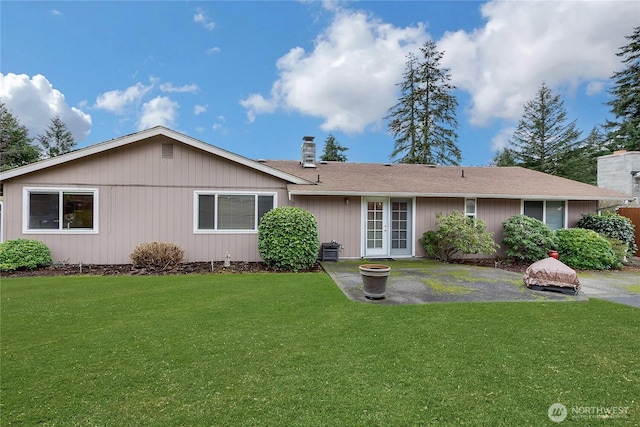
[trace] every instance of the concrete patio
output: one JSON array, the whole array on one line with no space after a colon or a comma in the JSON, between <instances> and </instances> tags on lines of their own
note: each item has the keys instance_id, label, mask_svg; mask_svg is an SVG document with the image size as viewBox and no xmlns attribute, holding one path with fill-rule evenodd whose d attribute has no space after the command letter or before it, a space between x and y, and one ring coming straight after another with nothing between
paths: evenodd
<instances>
[{"instance_id":1,"label":"concrete patio","mask_svg":"<svg viewBox=\"0 0 640 427\"><path fill-rule=\"evenodd\" d=\"M441 302L482 302L515 301L586 301L590 298L598 298L640 308L640 275L636 272L591 272L578 275L581 285L581 291L575 295L549 291L536 291L527 289L523 282L523 274L496 268L484 267L462 264L448 264L430 260L406 260L380 261L392 267L391 274L388 279L385 300L370 300L365 298L363 286L358 267L360 264L379 261L353 260L345 260L334 262L322 262L323 267L347 298L356 301L385 305L434 303Z\"/></svg>"}]
</instances>

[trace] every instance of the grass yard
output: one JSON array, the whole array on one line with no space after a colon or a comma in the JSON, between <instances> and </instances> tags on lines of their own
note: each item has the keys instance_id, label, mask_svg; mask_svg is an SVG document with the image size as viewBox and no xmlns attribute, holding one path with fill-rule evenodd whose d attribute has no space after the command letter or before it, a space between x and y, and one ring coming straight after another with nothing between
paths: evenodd
<instances>
[{"instance_id":1,"label":"grass yard","mask_svg":"<svg viewBox=\"0 0 640 427\"><path fill-rule=\"evenodd\" d=\"M640 313L638 309L597 300L581 303L456 303L401 306L385 306L348 301L326 274L303 273L299 274L234 274L145 277L64 277L3 279L0 284L1 322L0 421L2 425L91 426L419 426L423 425L464 426L530 426L555 425L546 414L550 405L559 401L568 408L567 419L561 425L636 425L640 423ZM585 412L589 407L618 413L612 419Z\"/></svg>"}]
</instances>

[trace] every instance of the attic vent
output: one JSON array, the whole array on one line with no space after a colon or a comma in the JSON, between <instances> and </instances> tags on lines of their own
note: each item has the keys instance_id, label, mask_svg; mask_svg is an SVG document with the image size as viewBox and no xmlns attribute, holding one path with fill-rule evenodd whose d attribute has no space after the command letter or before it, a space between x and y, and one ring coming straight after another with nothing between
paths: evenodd
<instances>
[{"instance_id":1,"label":"attic vent","mask_svg":"<svg viewBox=\"0 0 640 427\"><path fill-rule=\"evenodd\" d=\"M315 137L309 136L303 137L302 154L301 164L303 168L316 168L316 146L313 141Z\"/></svg>"},{"instance_id":2,"label":"attic vent","mask_svg":"<svg viewBox=\"0 0 640 427\"><path fill-rule=\"evenodd\" d=\"M161 155L162 159L173 159L173 144L167 143L163 143L161 149Z\"/></svg>"}]
</instances>

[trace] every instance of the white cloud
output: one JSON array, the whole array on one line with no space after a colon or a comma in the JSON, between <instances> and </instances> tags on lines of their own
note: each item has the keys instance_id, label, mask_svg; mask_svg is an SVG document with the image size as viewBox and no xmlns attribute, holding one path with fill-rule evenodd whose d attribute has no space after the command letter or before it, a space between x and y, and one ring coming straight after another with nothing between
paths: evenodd
<instances>
[{"instance_id":1,"label":"white cloud","mask_svg":"<svg viewBox=\"0 0 640 427\"><path fill-rule=\"evenodd\" d=\"M126 107L130 105L139 103L143 96L153 89L153 84L147 86L139 82L134 85L124 90L112 90L99 95L96 100L94 107L106 110L116 114L123 114Z\"/></svg>"},{"instance_id":2,"label":"white cloud","mask_svg":"<svg viewBox=\"0 0 640 427\"><path fill-rule=\"evenodd\" d=\"M322 130L327 131L340 130L350 134L364 131L367 126L377 123L397 101L396 84L401 81L407 53L418 49L428 38L422 23L414 27L398 28L358 11L337 10L333 22L315 41L313 50L309 53L300 47L293 48L278 60L276 65L280 76L272 86L269 99L260 94L252 94L240 102L246 108L249 122L253 122L258 114L270 113L280 108L323 119Z\"/></svg>"},{"instance_id":3,"label":"white cloud","mask_svg":"<svg viewBox=\"0 0 640 427\"><path fill-rule=\"evenodd\" d=\"M206 54L210 54L219 53L221 52L221 48L216 46L215 46L211 48L210 48L205 51Z\"/></svg>"},{"instance_id":4,"label":"white cloud","mask_svg":"<svg viewBox=\"0 0 640 427\"><path fill-rule=\"evenodd\" d=\"M200 24L205 28L208 30L213 30L216 26L215 22L211 20L211 19L203 9L199 8L198 8L193 18L194 22Z\"/></svg>"},{"instance_id":5,"label":"white cloud","mask_svg":"<svg viewBox=\"0 0 640 427\"><path fill-rule=\"evenodd\" d=\"M55 16L63 16L63 13L60 11L56 9L52 9L51 11L50 9L50 13Z\"/></svg>"},{"instance_id":6,"label":"white cloud","mask_svg":"<svg viewBox=\"0 0 640 427\"><path fill-rule=\"evenodd\" d=\"M59 90L55 89L45 76L37 74L30 78L27 74L17 74L9 73L5 75L0 73L0 99L29 131L31 137L35 137L46 129L52 118L58 115L73 135L76 142L86 139L90 132L92 123L91 116L77 108L69 106L65 101L65 97Z\"/></svg>"},{"instance_id":7,"label":"white cloud","mask_svg":"<svg viewBox=\"0 0 640 427\"><path fill-rule=\"evenodd\" d=\"M273 101L265 99L262 95L258 94L252 94L247 98L239 102L244 108L248 110L247 115L249 123L255 122L256 114L273 113L277 108L277 104Z\"/></svg>"},{"instance_id":8,"label":"white cloud","mask_svg":"<svg viewBox=\"0 0 640 427\"><path fill-rule=\"evenodd\" d=\"M193 111L194 115L198 115L207 111L208 107L208 105L195 105Z\"/></svg>"},{"instance_id":9,"label":"white cloud","mask_svg":"<svg viewBox=\"0 0 640 427\"><path fill-rule=\"evenodd\" d=\"M587 85L585 93L590 96L599 94L603 91L605 86L605 82L601 81L592 81L587 84Z\"/></svg>"},{"instance_id":10,"label":"white cloud","mask_svg":"<svg viewBox=\"0 0 640 427\"><path fill-rule=\"evenodd\" d=\"M225 117L223 115L220 115L216 117L217 121L217 122L212 125L212 129L215 131L217 131L223 128L224 124L226 121Z\"/></svg>"},{"instance_id":11,"label":"white cloud","mask_svg":"<svg viewBox=\"0 0 640 427\"><path fill-rule=\"evenodd\" d=\"M492 144L491 147L493 152L503 149L509 145L509 141L513 135L516 129L515 127L507 127L501 129L491 140Z\"/></svg>"},{"instance_id":12,"label":"white cloud","mask_svg":"<svg viewBox=\"0 0 640 427\"><path fill-rule=\"evenodd\" d=\"M199 89L198 85L194 84L185 85L176 87L171 83L164 83L160 85L160 89L162 92L173 93L196 93Z\"/></svg>"},{"instance_id":13,"label":"white cloud","mask_svg":"<svg viewBox=\"0 0 640 427\"><path fill-rule=\"evenodd\" d=\"M472 98L470 109L471 121L475 124L484 124L495 118L516 119L521 116L523 106L536 92L543 80L552 88L568 86L571 90L586 82L588 95L602 89L600 82L609 78L620 65L619 58L615 56L619 47L626 44L624 36L630 34L638 21L638 4L634 1L593 1L521 2L491 1L480 7L487 24L472 32L459 31L445 34L438 44L438 48L445 51L442 65L451 68L453 84L470 93Z\"/></svg>"},{"instance_id":14,"label":"white cloud","mask_svg":"<svg viewBox=\"0 0 640 427\"><path fill-rule=\"evenodd\" d=\"M179 106L177 102L173 101L166 97L162 96L158 96L143 104L142 109L142 113L137 125L138 131L160 125L171 128L174 126L178 108Z\"/></svg>"}]
</instances>

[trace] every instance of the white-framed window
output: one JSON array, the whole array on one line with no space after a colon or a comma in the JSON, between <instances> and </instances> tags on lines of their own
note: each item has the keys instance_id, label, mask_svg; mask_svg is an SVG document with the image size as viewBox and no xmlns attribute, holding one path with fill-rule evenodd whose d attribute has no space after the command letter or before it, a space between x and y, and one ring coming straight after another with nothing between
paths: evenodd
<instances>
[{"instance_id":1,"label":"white-framed window","mask_svg":"<svg viewBox=\"0 0 640 427\"><path fill-rule=\"evenodd\" d=\"M464 202L464 212L465 216L473 218L476 218L477 214L477 207L476 198L466 198Z\"/></svg>"},{"instance_id":2,"label":"white-framed window","mask_svg":"<svg viewBox=\"0 0 640 427\"><path fill-rule=\"evenodd\" d=\"M98 234L98 189L80 188L43 188L29 187L23 189L23 233L28 234L44 233L71 234Z\"/></svg>"},{"instance_id":3,"label":"white-framed window","mask_svg":"<svg viewBox=\"0 0 640 427\"><path fill-rule=\"evenodd\" d=\"M194 200L194 233L232 232L257 232L259 222L263 215L276 206L276 193L234 192L195 191Z\"/></svg>"},{"instance_id":4,"label":"white-framed window","mask_svg":"<svg viewBox=\"0 0 640 427\"><path fill-rule=\"evenodd\" d=\"M562 200L547 201L543 200L523 200L522 209L522 213L527 216L538 219L546 224L553 230L565 228L567 223L566 214L566 202Z\"/></svg>"}]
</instances>

